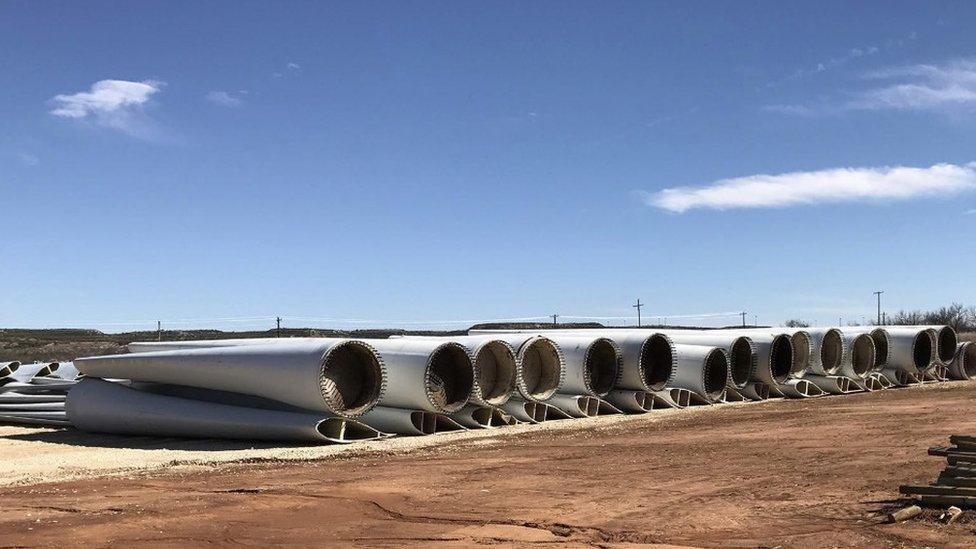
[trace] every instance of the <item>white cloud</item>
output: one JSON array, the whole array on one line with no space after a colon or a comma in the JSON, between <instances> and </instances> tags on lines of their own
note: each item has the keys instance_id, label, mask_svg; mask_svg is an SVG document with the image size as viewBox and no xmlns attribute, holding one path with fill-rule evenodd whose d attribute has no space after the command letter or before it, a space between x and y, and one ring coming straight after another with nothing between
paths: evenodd
<instances>
[{"instance_id":1,"label":"white cloud","mask_svg":"<svg viewBox=\"0 0 976 549\"><path fill-rule=\"evenodd\" d=\"M972 209L970 209L965 212L968 215L972 215L976 214L976 208Z\"/></svg>"},{"instance_id":2,"label":"white cloud","mask_svg":"<svg viewBox=\"0 0 976 549\"><path fill-rule=\"evenodd\" d=\"M93 84L89 90L68 95L64 94L55 96L51 101L55 107L50 112L53 116L77 120L90 119L100 125L135 135L144 134L147 122L141 115L141 108L150 101L151 96L161 91L162 83L150 80L139 82L120 80L102 80Z\"/></svg>"},{"instance_id":3,"label":"white cloud","mask_svg":"<svg viewBox=\"0 0 976 549\"><path fill-rule=\"evenodd\" d=\"M219 105L229 107L236 107L242 105L242 99L240 96L247 92L242 91L235 93L223 91L211 91L205 95L207 100Z\"/></svg>"},{"instance_id":4,"label":"white cloud","mask_svg":"<svg viewBox=\"0 0 976 549\"><path fill-rule=\"evenodd\" d=\"M678 213L697 208L721 210L739 208L766 208L830 202L847 202L880 199L899 200L935 194L947 194L976 189L976 161L965 165L939 164L926 168L901 167L865 168L843 168L772 175L763 174L719 180L707 186L668 188L655 193L644 193L643 198L648 205Z\"/></svg>"},{"instance_id":5,"label":"white cloud","mask_svg":"<svg viewBox=\"0 0 976 549\"><path fill-rule=\"evenodd\" d=\"M58 107L50 111L55 116L71 118L82 118L94 114L114 112L121 109L146 103L151 95L160 91L159 84L151 81L135 82L120 80L102 80L92 85L90 92L81 92L70 95L57 95L52 100Z\"/></svg>"},{"instance_id":6,"label":"white cloud","mask_svg":"<svg viewBox=\"0 0 976 549\"><path fill-rule=\"evenodd\" d=\"M296 71L301 69L300 65L294 62L288 62L286 67L290 70L292 70Z\"/></svg>"},{"instance_id":7,"label":"white cloud","mask_svg":"<svg viewBox=\"0 0 976 549\"><path fill-rule=\"evenodd\" d=\"M976 105L976 59L959 59L940 65L914 65L877 71L868 74L867 78L874 80L900 80L902 81L871 89L861 93L859 98L849 103L849 107L860 109L895 109L928 110L949 109L967 105Z\"/></svg>"}]
</instances>

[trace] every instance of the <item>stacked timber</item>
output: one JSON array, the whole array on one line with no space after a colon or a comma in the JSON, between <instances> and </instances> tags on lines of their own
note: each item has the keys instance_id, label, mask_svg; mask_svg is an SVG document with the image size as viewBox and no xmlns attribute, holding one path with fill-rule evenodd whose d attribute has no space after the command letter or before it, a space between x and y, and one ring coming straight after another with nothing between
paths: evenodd
<instances>
[{"instance_id":1,"label":"stacked timber","mask_svg":"<svg viewBox=\"0 0 976 549\"><path fill-rule=\"evenodd\" d=\"M945 457L947 465L936 480L927 486L906 485L900 486L900 493L917 498L919 505L931 507L942 507L953 506L963 509L976 509L976 436L954 435L950 437L950 446L931 446L928 451L929 455Z\"/></svg>"}]
</instances>

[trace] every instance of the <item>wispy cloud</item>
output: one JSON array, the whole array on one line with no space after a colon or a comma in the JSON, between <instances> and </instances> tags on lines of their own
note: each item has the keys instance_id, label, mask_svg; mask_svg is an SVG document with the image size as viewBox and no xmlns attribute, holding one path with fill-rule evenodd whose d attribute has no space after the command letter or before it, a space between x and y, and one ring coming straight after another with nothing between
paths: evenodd
<instances>
[{"instance_id":1,"label":"wispy cloud","mask_svg":"<svg viewBox=\"0 0 976 549\"><path fill-rule=\"evenodd\" d=\"M237 92L217 91L210 91L205 96L207 100L218 105L229 107L238 107L244 102L241 96L246 94L246 91L242 90Z\"/></svg>"},{"instance_id":2,"label":"wispy cloud","mask_svg":"<svg viewBox=\"0 0 976 549\"><path fill-rule=\"evenodd\" d=\"M798 69L786 77L770 82L765 85L768 89L788 82L818 75L857 61L861 61L882 52L901 47L917 38L917 33L913 31L901 37L888 39L875 45L869 45L851 48L844 52L829 58L825 58L812 65Z\"/></svg>"},{"instance_id":3,"label":"wispy cloud","mask_svg":"<svg viewBox=\"0 0 976 549\"><path fill-rule=\"evenodd\" d=\"M60 94L51 99L54 108L48 112L55 117L79 120L90 120L101 126L111 128L132 135L145 137L148 119L144 116L142 109L150 100L153 95L161 91L162 83L150 80L139 82L120 80L102 80L93 84L89 91L84 91L73 94Z\"/></svg>"},{"instance_id":4,"label":"wispy cloud","mask_svg":"<svg viewBox=\"0 0 976 549\"><path fill-rule=\"evenodd\" d=\"M295 62L289 62L285 65L285 69L287 73L296 74L300 74L302 69L301 65ZM279 71L272 73L272 76L276 78L281 78L285 76L285 73Z\"/></svg>"},{"instance_id":5,"label":"wispy cloud","mask_svg":"<svg viewBox=\"0 0 976 549\"><path fill-rule=\"evenodd\" d=\"M973 215L976 214L976 208L972 209L970 209L965 212L965 214L969 215Z\"/></svg>"},{"instance_id":6,"label":"wispy cloud","mask_svg":"<svg viewBox=\"0 0 976 549\"><path fill-rule=\"evenodd\" d=\"M824 108L816 108L804 105L786 104L775 104L761 107L763 111L786 115L805 116L817 116L824 113Z\"/></svg>"},{"instance_id":7,"label":"wispy cloud","mask_svg":"<svg viewBox=\"0 0 976 549\"><path fill-rule=\"evenodd\" d=\"M842 55L824 60L819 62L814 66L809 68L797 70L789 79L796 79L824 72L841 66L849 62L860 58L875 55L882 50L877 46L868 46L861 48L853 48L849 50Z\"/></svg>"},{"instance_id":8,"label":"wispy cloud","mask_svg":"<svg viewBox=\"0 0 976 549\"><path fill-rule=\"evenodd\" d=\"M888 199L900 200L929 195L954 193L976 189L976 162L963 165L939 164L926 168L903 167L863 168L843 168L772 175L763 174L719 180L702 187L683 187L669 188L653 193L642 193L647 205L678 213L697 208L721 210L740 208L762 208L783 207L792 205Z\"/></svg>"},{"instance_id":9,"label":"wispy cloud","mask_svg":"<svg viewBox=\"0 0 976 549\"><path fill-rule=\"evenodd\" d=\"M21 151L17 153L19 159L24 165L33 167L39 165L39 159L36 155Z\"/></svg>"},{"instance_id":10,"label":"wispy cloud","mask_svg":"<svg viewBox=\"0 0 976 549\"><path fill-rule=\"evenodd\" d=\"M813 116L856 110L887 110L922 111L948 113L973 112L976 108L976 59L970 58L950 61L939 65L923 64L894 67L870 72L863 75L861 81L873 84L865 89L849 91L846 99L814 105L796 104L776 104L763 107L764 111L790 115Z\"/></svg>"},{"instance_id":11,"label":"wispy cloud","mask_svg":"<svg viewBox=\"0 0 976 549\"><path fill-rule=\"evenodd\" d=\"M849 103L850 108L873 109L939 110L976 105L976 59L959 59L940 65L915 65L893 68L869 73L866 77L872 80L885 80L893 83L870 89L861 93L859 98Z\"/></svg>"}]
</instances>

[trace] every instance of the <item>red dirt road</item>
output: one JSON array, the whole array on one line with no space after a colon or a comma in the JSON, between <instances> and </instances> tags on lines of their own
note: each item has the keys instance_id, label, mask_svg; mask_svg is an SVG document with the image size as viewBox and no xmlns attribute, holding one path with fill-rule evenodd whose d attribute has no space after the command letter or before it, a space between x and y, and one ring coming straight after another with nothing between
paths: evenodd
<instances>
[{"instance_id":1,"label":"red dirt road","mask_svg":"<svg viewBox=\"0 0 976 549\"><path fill-rule=\"evenodd\" d=\"M957 383L840 397L716 407L655 420L650 415L608 425L588 421L576 429L507 434L392 454L349 454L314 462L232 464L205 471L98 478L0 489L0 545L5 547L82 545L149 546L247 545L470 546L474 544L600 546L639 544L754 547L973 546L976 525L968 520L946 527L930 520L883 525L875 512L897 497L899 483L928 483L945 463L925 453L929 445L946 443L950 433L976 433L976 384Z\"/></svg>"}]
</instances>

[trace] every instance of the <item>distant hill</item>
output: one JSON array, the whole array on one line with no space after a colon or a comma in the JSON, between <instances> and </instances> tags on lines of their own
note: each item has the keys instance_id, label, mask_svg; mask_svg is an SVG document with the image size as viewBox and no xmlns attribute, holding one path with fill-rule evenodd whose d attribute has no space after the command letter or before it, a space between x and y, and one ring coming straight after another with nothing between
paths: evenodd
<instances>
[{"instance_id":1,"label":"distant hill","mask_svg":"<svg viewBox=\"0 0 976 549\"><path fill-rule=\"evenodd\" d=\"M118 333L106 333L96 330L70 329L0 329L0 361L18 360L22 362L45 361L67 361L83 356L90 356L125 353L127 344L134 341L182 341L236 338L275 338L278 334L276 330L256 331L186 330L143 331ZM330 337L385 338L391 335L453 335L464 334L467 330L453 331L424 331L392 329L337 330L305 328L301 329L283 328L280 333L281 337Z\"/></svg>"},{"instance_id":2,"label":"distant hill","mask_svg":"<svg viewBox=\"0 0 976 549\"><path fill-rule=\"evenodd\" d=\"M22 362L45 361L67 361L83 356L91 356L126 353L126 344L135 341L182 341L236 338L274 338L279 334L275 329L259 331L184 330L144 331L117 333L105 333L97 330L65 329L0 329L0 361L18 360ZM283 328L280 333L281 337L329 337L386 338L392 335L438 335L445 336L467 334L467 329L451 331L435 331L392 329L339 330L311 328ZM549 329L555 326L551 323L485 323L473 325L470 329ZM601 323L560 323L554 327L563 328L604 328ZM695 329L689 326L643 326L646 328Z\"/></svg>"}]
</instances>

